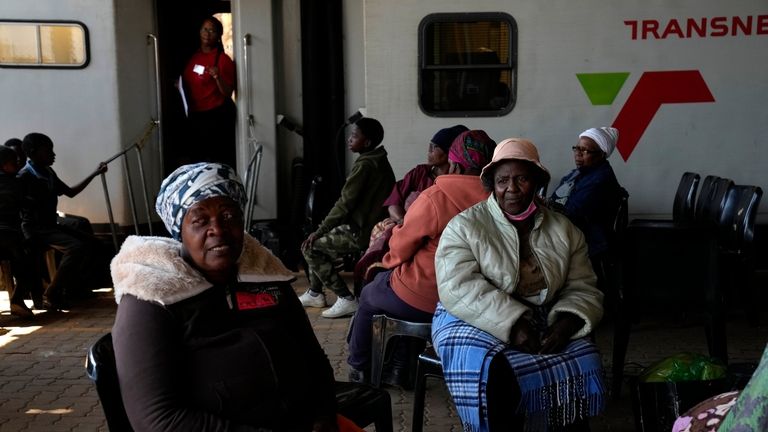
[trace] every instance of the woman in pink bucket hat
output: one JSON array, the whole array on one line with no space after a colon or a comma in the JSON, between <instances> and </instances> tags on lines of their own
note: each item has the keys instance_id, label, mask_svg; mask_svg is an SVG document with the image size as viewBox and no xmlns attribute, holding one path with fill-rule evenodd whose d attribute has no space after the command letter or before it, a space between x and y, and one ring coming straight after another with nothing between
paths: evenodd
<instances>
[{"instance_id":1,"label":"woman in pink bucket hat","mask_svg":"<svg viewBox=\"0 0 768 432\"><path fill-rule=\"evenodd\" d=\"M466 431L527 430L588 430L588 418L603 411L605 395L600 355L595 345L585 337L593 330L603 315L603 295L596 287L596 277L591 267L583 234L564 216L545 207L535 192L550 179L549 173L540 161L538 151L530 140L509 137L496 147L491 162L482 169L481 180L491 196L452 219L444 230L435 258L440 303L433 319L433 343L441 359L447 383Z\"/></svg>"}]
</instances>

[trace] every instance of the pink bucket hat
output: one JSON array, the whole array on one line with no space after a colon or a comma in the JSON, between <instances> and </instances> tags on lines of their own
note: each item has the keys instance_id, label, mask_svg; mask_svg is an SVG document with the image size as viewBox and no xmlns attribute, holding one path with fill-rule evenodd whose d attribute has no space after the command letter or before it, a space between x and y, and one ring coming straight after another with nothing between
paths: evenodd
<instances>
[{"instance_id":1,"label":"pink bucket hat","mask_svg":"<svg viewBox=\"0 0 768 432\"><path fill-rule=\"evenodd\" d=\"M493 154L491 162L482 169L481 178L485 178L486 175L493 171L494 166L506 160L522 160L530 162L540 168L544 176L543 181L548 184L550 177L549 171L541 164L538 151L534 144L529 140L522 138L507 138L499 143L496 147Z\"/></svg>"}]
</instances>

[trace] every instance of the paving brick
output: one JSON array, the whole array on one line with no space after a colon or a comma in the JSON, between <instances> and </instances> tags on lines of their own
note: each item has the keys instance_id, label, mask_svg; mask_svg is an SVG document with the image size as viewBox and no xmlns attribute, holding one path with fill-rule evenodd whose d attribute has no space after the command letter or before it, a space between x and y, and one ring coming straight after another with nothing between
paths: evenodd
<instances>
[{"instance_id":1,"label":"paving brick","mask_svg":"<svg viewBox=\"0 0 768 432\"><path fill-rule=\"evenodd\" d=\"M111 328L116 307L110 293L99 293L98 297L79 304L68 313L41 313L31 322L23 322L6 315L0 315L0 432L53 431L107 431L106 422L93 385L85 376L84 360L88 347ZM647 365L683 349L706 353L706 342L702 323L691 318L668 326L663 320L646 320L633 327L626 361ZM322 309L307 309L307 313L319 340L325 349L337 379L346 381L348 370L346 359L348 351L345 339L350 322L349 318L331 320L319 317ZM427 385L424 418L424 432L461 431L461 424L443 380L429 379ZM735 317L727 329L731 362L753 362L758 361L768 337L768 327L764 324L756 328L748 327L743 317ZM634 429L627 385L617 401L609 401L605 414L591 421L592 432L626 432ZM398 432L411 431L413 392L397 388L387 388L391 396L394 428ZM610 322L598 327L595 335L609 380L613 342L613 329ZM306 278L299 274L295 288L299 294L307 289ZM8 310L7 296L0 296L0 310ZM58 408L72 410L65 414L53 414ZM371 425L366 431L375 430ZM329 295L330 302L336 299Z\"/></svg>"},{"instance_id":2,"label":"paving brick","mask_svg":"<svg viewBox=\"0 0 768 432\"><path fill-rule=\"evenodd\" d=\"M14 418L0 424L0 432L18 432L31 430L30 427L30 423L29 419L19 418Z\"/></svg>"}]
</instances>

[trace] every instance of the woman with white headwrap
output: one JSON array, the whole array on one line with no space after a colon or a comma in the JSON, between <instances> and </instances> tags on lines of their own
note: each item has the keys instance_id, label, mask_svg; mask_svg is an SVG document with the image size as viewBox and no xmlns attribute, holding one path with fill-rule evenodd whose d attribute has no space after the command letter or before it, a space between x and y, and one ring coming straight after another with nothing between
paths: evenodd
<instances>
[{"instance_id":1,"label":"woman with white headwrap","mask_svg":"<svg viewBox=\"0 0 768 432\"><path fill-rule=\"evenodd\" d=\"M613 223L621 197L624 192L620 186L608 159L615 149L619 133L618 129L611 127L589 128L580 134L578 144L572 147L576 168L561 179L557 187L549 199L551 205L557 210L561 210L585 235L589 250L589 256L593 260L608 250Z\"/></svg>"},{"instance_id":2,"label":"woman with white headwrap","mask_svg":"<svg viewBox=\"0 0 768 432\"><path fill-rule=\"evenodd\" d=\"M112 334L121 393L128 418L135 431L178 431L338 431L333 371L290 284L294 277L277 258L244 231L243 210L246 200L243 186L231 167L213 162L181 166L163 181L155 208L173 238L132 236L127 239L111 265L118 308Z\"/></svg>"}]
</instances>

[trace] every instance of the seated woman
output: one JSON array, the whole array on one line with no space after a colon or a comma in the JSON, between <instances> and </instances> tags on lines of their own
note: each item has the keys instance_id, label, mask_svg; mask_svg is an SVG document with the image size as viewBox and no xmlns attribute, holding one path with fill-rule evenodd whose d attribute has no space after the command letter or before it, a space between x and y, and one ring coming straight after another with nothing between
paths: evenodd
<instances>
[{"instance_id":1,"label":"seated woman","mask_svg":"<svg viewBox=\"0 0 768 432\"><path fill-rule=\"evenodd\" d=\"M349 352L350 378L354 381L366 381L370 370L373 315L384 314L390 317L413 322L431 322L438 299L434 263L434 258L441 233L452 217L488 196L478 177L482 168L489 162L496 143L481 129L460 133L448 151L450 163L449 174L439 177L434 185L419 195L406 215L404 223L394 229L390 243L390 249L383 259L383 264L388 270L379 274L366 286L361 295L359 308L351 325L349 335ZM396 361L400 364L404 363L403 355L396 355ZM392 374L396 377L402 375L402 370ZM401 347L396 353L403 353Z\"/></svg>"},{"instance_id":2,"label":"seated woman","mask_svg":"<svg viewBox=\"0 0 768 432\"><path fill-rule=\"evenodd\" d=\"M619 133L617 129L611 127L590 128L580 134L578 144L572 147L576 168L562 178L550 198L553 208L560 210L585 234L590 256L593 260L608 250L614 221L623 191L608 160L615 149Z\"/></svg>"},{"instance_id":3,"label":"seated woman","mask_svg":"<svg viewBox=\"0 0 768 432\"><path fill-rule=\"evenodd\" d=\"M114 351L124 405L133 429L138 431L197 430L238 431L276 430L287 431L338 431L333 371L290 284L294 277L277 258L244 231L243 210L247 198L242 185L231 167L213 162L181 166L162 182L155 208L173 238L130 236L111 264L118 308L113 330Z\"/></svg>"},{"instance_id":4,"label":"seated woman","mask_svg":"<svg viewBox=\"0 0 768 432\"><path fill-rule=\"evenodd\" d=\"M524 139L510 137L496 147L492 160L482 171L481 180L491 196L453 218L443 232L435 258L439 300L432 327L433 343L443 365L446 381L466 431L493 431L514 430L524 425L530 430L587 427L587 417L597 415L604 407L604 389L600 355L595 345L586 338L603 316L602 293L595 287L596 277L590 265L583 235L565 216L547 209L534 199L537 188L549 181L549 173L540 162L536 146Z\"/></svg>"},{"instance_id":5,"label":"seated woman","mask_svg":"<svg viewBox=\"0 0 768 432\"><path fill-rule=\"evenodd\" d=\"M406 174L403 179L397 181L388 198L384 201L383 206L387 208L389 217L376 224L372 231L368 248L356 265L354 273L356 287L361 287L373 279L368 273L369 267L381 261L389 249L388 243L394 227L403 223L405 213L421 192L433 185L438 176L448 173L449 166L448 153L452 143L457 136L469 129L462 125L456 125L451 127L439 130L433 137L429 144L427 156L427 164L420 164Z\"/></svg>"},{"instance_id":6,"label":"seated woman","mask_svg":"<svg viewBox=\"0 0 768 432\"><path fill-rule=\"evenodd\" d=\"M741 432L768 431L768 397L765 392L768 387L768 346L766 346L759 364L746 386L741 392L735 391L718 395L704 401L692 408L685 414L677 419L671 432Z\"/></svg>"}]
</instances>

